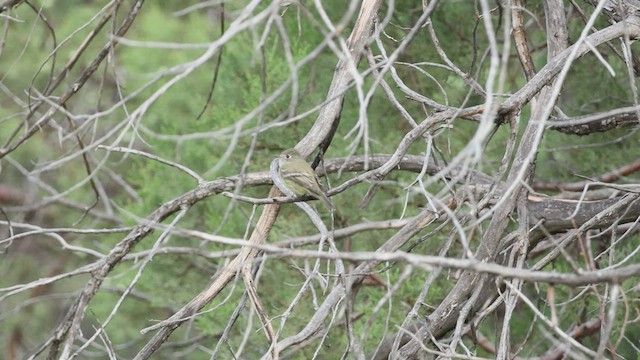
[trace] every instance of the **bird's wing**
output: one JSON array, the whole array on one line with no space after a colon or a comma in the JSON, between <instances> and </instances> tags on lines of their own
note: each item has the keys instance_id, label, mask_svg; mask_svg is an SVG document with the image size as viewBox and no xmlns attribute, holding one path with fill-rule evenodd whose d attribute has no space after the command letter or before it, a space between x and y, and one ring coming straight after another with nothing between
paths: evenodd
<instances>
[{"instance_id":1,"label":"bird's wing","mask_svg":"<svg viewBox=\"0 0 640 360\"><path fill-rule=\"evenodd\" d=\"M284 178L308 190L312 194L317 194L318 191L322 191L319 183L317 177L312 178L303 174L297 173L292 174L288 174L284 175Z\"/></svg>"},{"instance_id":2,"label":"bird's wing","mask_svg":"<svg viewBox=\"0 0 640 360\"><path fill-rule=\"evenodd\" d=\"M284 176L284 178L300 188L305 190L308 195L311 195L321 200L329 210L335 209L331 201L324 192L317 176L311 178L302 174L289 174Z\"/></svg>"}]
</instances>

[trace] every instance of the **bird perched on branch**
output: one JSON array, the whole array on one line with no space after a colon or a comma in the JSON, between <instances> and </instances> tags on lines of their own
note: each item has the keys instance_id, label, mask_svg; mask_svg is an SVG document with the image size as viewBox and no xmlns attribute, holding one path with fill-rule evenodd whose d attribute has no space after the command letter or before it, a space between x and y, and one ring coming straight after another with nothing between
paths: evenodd
<instances>
[{"instance_id":1,"label":"bird perched on branch","mask_svg":"<svg viewBox=\"0 0 640 360\"><path fill-rule=\"evenodd\" d=\"M296 149L288 149L278 156L279 166L279 174L287 189L297 196L312 196L322 201L328 209L333 210L334 208L332 202L326 195L314 171L301 155Z\"/></svg>"}]
</instances>

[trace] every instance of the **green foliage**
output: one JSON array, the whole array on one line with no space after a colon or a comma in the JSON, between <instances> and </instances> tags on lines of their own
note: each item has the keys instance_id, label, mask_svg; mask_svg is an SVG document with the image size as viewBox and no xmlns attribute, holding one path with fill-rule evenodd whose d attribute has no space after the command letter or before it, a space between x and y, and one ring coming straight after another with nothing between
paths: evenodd
<instances>
[{"instance_id":1,"label":"green foliage","mask_svg":"<svg viewBox=\"0 0 640 360\"><path fill-rule=\"evenodd\" d=\"M169 1L146 2L126 39L148 42L149 46L117 45L110 59L83 88L83 98L74 98L68 105L70 112L90 114L138 91L124 109L113 110L79 133L85 140L112 130L114 125L127 119L129 128L113 134L104 143L132 147L185 166L209 180L239 174L250 150L254 151L246 171L266 171L274 155L294 145L309 130L318 110L287 126L276 123L287 117L295 97L294 115L311 110L323 101L337 57L328 49L296 71L299 89L295 95L290 87L249 122L238 123L292 77L284 42L274 27L261 49L255 44L265 30L263 25L239 34L218 50L222 59L210 103L207 98L213 80L217 57L188 73L187 66L207 52L206 48L172 50L154 46L152 42L208 44L220 38L219 19L198 11L180 17L171 14L186 5ZM191 255L156 254L106 331L113 343L122 343L139 336L139 329L148 326L150 318L165 319L208 286L212 276L226 261ZM193 178L174 167L139 155L111 153L105 162L121 180L93 167L115 213L128 225L134 225L167 202L197 187ZM627 162L638 146L630 141L615 141L627 134L625 129L581 137L548 131L537 159L536 180L575 181L575 175L598 176L605 165L612 170ZM393 153L410 126L389 103L386 96L370 75L362 84L363 97L372 91L371 100L365 105L355 90L347 94L338 130L326 157L347 156L354 140L360 152L364 144L356 136L362 113L366 113L371 153ZM49 55L55 46L51 36L32 11L23 6L14 14L25 22L13 24L0 61L4 74L2 84L12 89L45 89L54 63ZM478 94L468 94L468 85L451 71L427 64L442 62L426 31L421 31L399 61L420 62L419 69L397 64L398 75L411 89L450 106L475 105L485 102ZM482 51L488 45L485 33L473 31L480 19L472 18L474 2L444 2L439 5L439 16L432 23L449 58L483 84L488 74ZM355 211L370 186L364 182L332 198L337 209L348 209L337 227L415 214L428 204L423 196L410 193L405 207L406 188L417 175L392 171L375 195L375 205ZM588 76L600 62L590 56L577 62L563 88L559 105L569 115L578 115L630 103L625 76ZM385 326L392 330L401 325L430 272L413 268L413 275L396 290L401 296L375 314L370 312L388 293L385 287L365 286L359 290L354 312L363 316L353 323L356 332L368 331L366 346L373 348L385 335ZM197 203L180 222L179 227L240 239L252 229L255 219L253 206L218 196ZM258 291L275 327L303 284L311 260L267 259L260 275ZM58 50L55 60L56 72L70 60L93 26L75 32L97 12L99 4L76 0L59 2L40 1L56 31ZM76 141L59 141L55 132L40 132L10 156L30 172L38 163L54 162L80 149ZM109 316L123 291L134 281L140 265L139 260L120 263L107 278L106 289L92 300L90 324L98 326ZM244 296L242 284L229 287L195 319L194 329L217 340ZM479 124L466 120L455 119L434 126L435 157L446 161L468 146ZM326 39L317 22L299 28L294 8L281 17L296 65ZM317 232L309 220L295 205L284 204L270 235L270 243ZM280 338L291 335L302 329L325 294L319 281L302 294ZM382 43L389 49L395 48L421 13L414 11L415 2L399 1ZM36 174L62 192L72 188L88 176L81 156L59 168ZM558 325L567 328L599 313L600 295L609 289L597 287L587 301L563 306ZM495 175L510 135L508 125L496 126L495 133L483 150L483 159L476 169ZM23 264L37 262L37 255L21 256L9 264L0 264L1 286L9 286L35 275ZM127 235L118 233L105 235L65 235L69 243L107 253ZM349 239L352 251L374 251L395 232L382 230L354 235ZM101 40L92 43L53 96L59 96L72 84L108 39L101 33ZM453 288L456 273L446 277L440 276L431 286L425 305L419 308L421 318ZM220 252L234 247L171 234L162 245ZM246 326L255 332L264 331L257 317L250 319L248 300L228 340L230 348L239 346ZM331 332L319 354L324 358L339 358L348 340L345 328ZM530 327L539 323L532 311L523 307L512 326L514 342L528 340ZM18 114L23 110L0 98L0 116L3 128L22 131ZM48 208L56 226L73 226L82 216L57 203ZM411 249L416 253L435 255L452 229L448 227ZM33 328L41 321L52 327L57 323L46 304L35 304L25 324ZM407 266L384 264L377 269L384 280L395 285ZM69 199L90 204L97 196L88 182L70 192ZM517 90L525 81L516 63L508 70L504 93ZM342 18L349 2L335 0L327 2L331 20ZM64 259L69 270L96 259L91 254L74 255ZM544 305L549 286L525 287L526 294ZM618 261L635 250L638 237L631 237L610 260ZM613 52L603 48L602 54L618 75L627 70ZM86 281L85 275L56 285L55 291L74 291ZM131 111L160 91L161 95L140 118L131 117ZM405 103L408 111L419 123L427 115L418 101ZM133 251L153 248L163 230L156 229L154 235L144 238ZM482 332L492 339L502 322L496 318L482 323ZM576 295L573 289L556 286L556 303L564 303ZM547 340L537 334L522 351L522 355L539 355L535 346ZM241 195L259 198L267 196L267 186L240 190ZM248 344L247 356L262 356L269 344ZM639 329L634 325L626 333L629 358ZM531 28L532 49L545 42L544 32ZM2 181L22 186L18 172L4 171ZM545 50L535 50L531 56L539 67L547 61ZM566 273L574 270L568 262L558 261L548 267ZM110 220L82 220L95 228L115 226ZM578 249L570 249L579 267L588 268ZM334 186L347 179L346 175L331 174L327 180ZM424 154L425 144L419 142L410 147L409 154ZM71 126L65 117L57 114L53 121L63 129ZM527 125L529 108L520 115L520 133ZM312 346L296 356L309 359L315 350ZM45 189L34 189L35 197L53 196ZM104 148L90 152L99 159L108 155ZM391 89L398 100L407 96L394 85ZM456 242L448 254L462 254L462 247ZM226 11L239 10L244 4L231 2ZM12 132L1 131L0 142L5 143ZM315 206L329 224L329 216L319 204ZM436 193L444 188L436 183L427 189ZM541 16L541 8L534 8L527 16ZM12 307L27 299L27 295L13 299ZM46 277L51 263L35 276ZM550 304L541 307L547 316L551 313ZM572 38L580 27L572 21ZM606 255L598 265L609 266ZM627 262L640 262L636 253ZM477 238L470 238L472 248L477 247ZM162 88L184 75L170 88ZM19 319L11 319L10 326L19 324ZM431 225L420 234L435 230ZM43 69L34 77L34 67ZM316 251L317 245L304 247Z\"/></svg>"}]
</instances>

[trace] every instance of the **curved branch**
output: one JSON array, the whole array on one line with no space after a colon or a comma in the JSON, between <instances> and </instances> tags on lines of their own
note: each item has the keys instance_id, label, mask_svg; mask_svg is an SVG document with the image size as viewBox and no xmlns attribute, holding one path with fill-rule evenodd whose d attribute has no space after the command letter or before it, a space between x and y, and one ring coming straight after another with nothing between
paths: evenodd
<instances>
[{"instance_id":1,"label":"curved branch","mask_svg":"<svg viewBox=\"0 0 640 360\"><path fill-rule=\"evenodd\" d=\"M324 141L328 144L331 141L327 137L337 126L342 108L342 100L351 80L350 67L346 65L351 62L355 65L359 63L364 47L369 38L379 8L382 2L381 0L367 0L362 3L360 12L349 40L349 54L342 59L337 65L327 98L333 98L336 93L335 99L325 106L319 115L314 125L296 147L304 157ZM211 286L188 304L179 312L171 317L172 322L160 330L144 347L136 356L135 360L148 358L170 335L175 329L193 313L204 306L218 294L233 278L242 265L250 261L257 256L258 251L250 247L245 247L235 259L222 270ZM279 210L279 204L266 205L250 238L250 242L258 244L264 243L277 217ZM279 196L280 192L274 185L270 192L270 197Z\"/></svg>"}]
</instances>

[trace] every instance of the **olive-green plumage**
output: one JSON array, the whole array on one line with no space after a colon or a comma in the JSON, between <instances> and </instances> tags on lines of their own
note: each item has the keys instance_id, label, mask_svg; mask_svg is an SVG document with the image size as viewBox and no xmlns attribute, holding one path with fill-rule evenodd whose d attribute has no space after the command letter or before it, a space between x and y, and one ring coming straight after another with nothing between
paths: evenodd
<instances>
[{"instance_id":1,"label":"olive-green plumage","mask_svg":"<svg viewBox=\"0 0 640 360\"><path fill-rule=\"evenodd\" d=\"M312 196L322 201L329 209L333 209L333 205L324 192L314 171L297 150L293 149L287 149L279 157L279 173L286 187L297 196Z\"/></svg>"}]
</instances>

